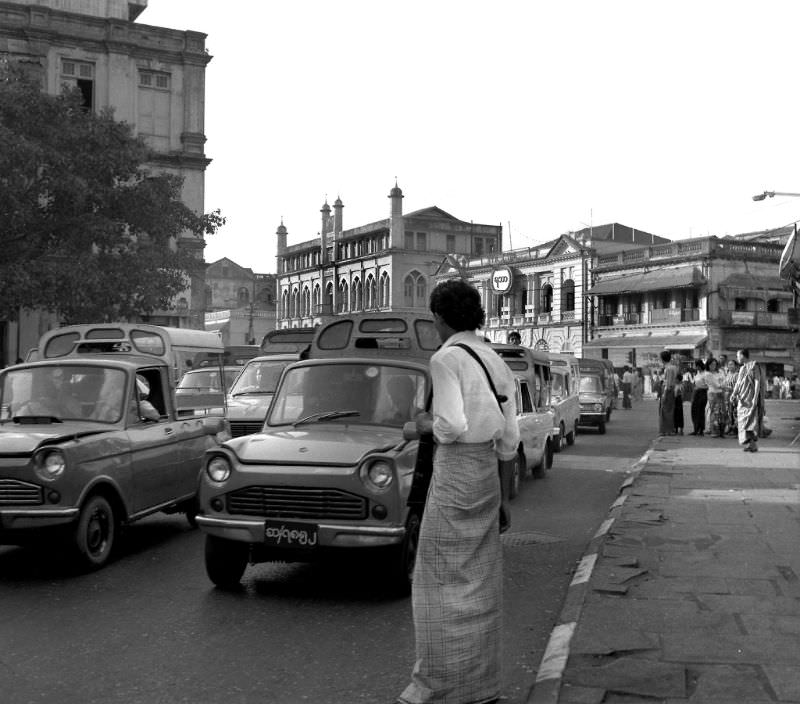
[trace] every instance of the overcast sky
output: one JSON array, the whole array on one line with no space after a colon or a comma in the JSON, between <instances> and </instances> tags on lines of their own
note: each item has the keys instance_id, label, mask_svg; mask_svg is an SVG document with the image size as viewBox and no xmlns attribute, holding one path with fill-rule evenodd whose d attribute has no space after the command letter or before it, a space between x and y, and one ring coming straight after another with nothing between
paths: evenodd
<instances>
[{"instance_id":1,"label":"overcast sky","mask_svg":"<svg viewBox=\"0 0 800 704\"><path fill-rule=\"evenodd\" d=\"M436 205L461 220L503 225L505 249L528 246L586 226L617 222L669 238L743 233L800 221L800 198L778 197L755 203L751 196L765 190L800 192L800 177L795 163L800 123L796 105L800 70L800 1L676 0L666 2L583 0L390 0L151 0L138 22L207 33L206 46L213 57L206 74L206 155L213 160L206 173L206 211L219 208L228 222L205 248L206 261L227 257L260 273L275 272L275 231L283 218L292 245L318 236L322 203L343 199L345 229L389 217L388 194L396 179L404 194L404 212Z\"/></svg>"}]
</instances>

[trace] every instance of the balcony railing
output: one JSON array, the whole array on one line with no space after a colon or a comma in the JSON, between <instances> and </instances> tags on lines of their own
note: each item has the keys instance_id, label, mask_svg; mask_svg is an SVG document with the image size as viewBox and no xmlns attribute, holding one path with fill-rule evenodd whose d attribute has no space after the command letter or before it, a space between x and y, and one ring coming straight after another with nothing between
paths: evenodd
<instances>
[{"instance_id":1,"label":"balcony railing","mask_svg":"<svg viewBox=\"0 0 800 704\"><path fill-rule=\"evenodd\" d=\"M719 313L720 323L724 325L735 326L756 327L767 327L788 328L790 324L790 314L785 312L783 313L777 313L761 311L734 311L724 310Z\"/></svg>"},{"instance_id":2,"label":"balcony railing","mask_svg":"<svg viewBox=\"0 0 800 704\"><path fill-rule=\"evenodd\" d=\"M562 311L561 314L561 320L564 321L573 321L576 317L574 309L573 311Z\"/></svg>"},{"instance_id":3,"label":"balcony railing","mask_svg":"<svg viewBox=\"0 0 800 704\"><path fill-rule=\"evenodd\" d=\"M694 308L683 309L677 308L664 308L662 309L651 309L649 315L650 323L663 323L690 322L700 320L700 308Z\"/></svg>"}]
</instances>

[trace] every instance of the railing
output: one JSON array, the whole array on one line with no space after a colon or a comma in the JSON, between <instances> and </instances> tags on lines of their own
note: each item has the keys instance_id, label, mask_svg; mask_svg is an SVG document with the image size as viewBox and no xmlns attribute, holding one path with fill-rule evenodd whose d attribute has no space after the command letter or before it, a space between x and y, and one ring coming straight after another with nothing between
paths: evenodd
<instances>
[{"instance_id":1,"label":"railing","mask_svg":"<svg viewBox=\"0 0 800 704\"><path fill-rule=\"evenodd\" d=\"M515 326L521 326L525 324L525 316L520 314L515 314L512 318L512 324Z\"/></svg>"},{"instance_id":2,"label":"railing","mask_svg":"<svg viewBox=\"0 0 800 704\"><path fill-rule=\"evenodd\" d=\"M690 322L700 320L700 308L681 309L677 308L664 308L662 309L651 309L649 316L649 323L661 323Z\"/></svg>"},{"instance_id":3,"label":"railing","mask_svg":"<svg viewBox=\"0 0 800 704\"><path fill-rule=\"evenodd\" d=\"M724 310L719 312L720 323L724 325L737 326L747 326L787 328L790 324L790 313L776 313L761 311L734 311Z\"/></svg>"},{"instance_id":4,"label":"railing","mask_svg":"<svg viewBox=\"0 0 800 704\"><path fill-rule=\"evenodd\" d=\"M573 311L561 311L561 321L573 321L576 317L574 309Z\"/></svg>"}]
</instances>

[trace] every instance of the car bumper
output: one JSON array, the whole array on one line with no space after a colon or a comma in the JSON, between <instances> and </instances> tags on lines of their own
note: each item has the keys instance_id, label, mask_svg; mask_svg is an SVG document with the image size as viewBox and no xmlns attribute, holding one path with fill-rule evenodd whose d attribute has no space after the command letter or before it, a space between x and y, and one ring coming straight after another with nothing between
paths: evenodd
<instances>
[{"instance_id":1,"label":"car bumper","mask_svg":"<svg viewBox=\"0 0 800 704\"><path fill-rule=\"evenodd\" d=\"M6 531L16 531L33 530L70 524L78 518L79 508L67 508L65 509L0 509L0 534Z\"/></svg>"},{"instance_id":2,"label":"car bumper","mask_svg":"<svg viewBox=\"0 0 800 704\"><path fill-rule=\"evenodd\" d=\"M585 412L580 414L579 424L588 425L595 425L605 421L606 417L605 413L601 411L597 412Z\"/></svg>"},{"instance_id":3,"label":"car bumper","mask_svg":"<svg viewBox=\"0 0 800 704\"><path fill-rule=\"evenodd\" d=\"M318 530L319 547L345 548L384 547L401 543L405 535L405 528L401 526L369 526L322 522L316 523ZM265 544L265 519L252 519L225 517L221 518L203 515L196 516L198 526L205 532L216 537L242 542L257 544Z\"/></svg>"}]
</instances>

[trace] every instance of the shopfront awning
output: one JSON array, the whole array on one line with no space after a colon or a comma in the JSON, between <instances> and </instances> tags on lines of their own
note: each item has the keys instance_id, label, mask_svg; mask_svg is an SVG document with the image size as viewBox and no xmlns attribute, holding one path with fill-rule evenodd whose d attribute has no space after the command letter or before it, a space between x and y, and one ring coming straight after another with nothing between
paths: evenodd
<instances>
[{"instance_id":1,"label":"shopfront awning","mask_svg":"<svg viewBox=\"0 0 800 704\"><path fill-rule=\"evenodd\" d=\"M706 341L707 336L703 334L693 335L664 335L612 337L603 337L592 340L584 344L584 348L613 348L642 349L647 348L661 350L665 349L674 350L693 350Z\"/></svg>"},{"instance_id":2,"label":"shopfront awning","mask_svg":"<svg viewBox=\"0 0 800 704\"><path fill-rule=\"evenodd\" d=\"M601 280L584 295L602 295L628 293L698 286L707 282L698 267L687 266L668 269L657 269L642 273Z\"/></svg>"}]
</instances>

